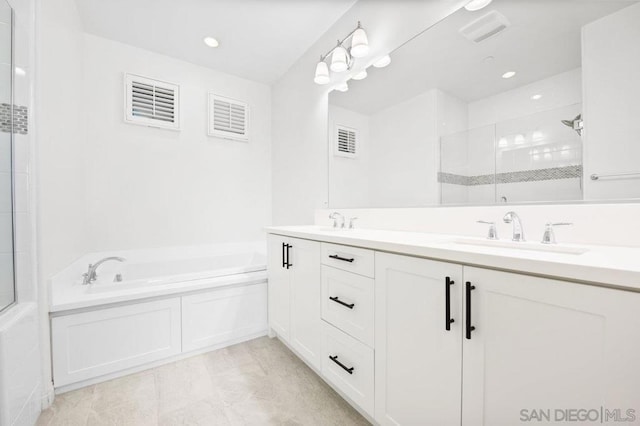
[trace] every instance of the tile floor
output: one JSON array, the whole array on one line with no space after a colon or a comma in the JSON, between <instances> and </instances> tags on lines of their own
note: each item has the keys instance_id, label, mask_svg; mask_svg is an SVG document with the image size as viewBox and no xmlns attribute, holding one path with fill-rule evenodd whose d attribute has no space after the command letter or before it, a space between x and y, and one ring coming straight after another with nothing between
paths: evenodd
<instances>
[{"instance_id":1,"label":"tile floor","mask_svg":"<svg viewBox=\"0 0 640 426\"><path fill-rule=\"evenodd\" d=\"M92 425L222 425L366 425L370 424L278 340L264 337L243 343L74 391L57 396L53 405L41 414L37 426L65 425L69 426Z\"/></svg>"}]
</instances>

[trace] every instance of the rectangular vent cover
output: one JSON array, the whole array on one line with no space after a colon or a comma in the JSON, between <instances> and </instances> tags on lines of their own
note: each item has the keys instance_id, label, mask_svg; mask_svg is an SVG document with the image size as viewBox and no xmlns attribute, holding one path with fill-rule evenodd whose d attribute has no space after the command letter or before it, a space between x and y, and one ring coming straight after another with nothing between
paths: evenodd
<instances>
[{"instance_id":1,"label":"rectangular vent cover","mask_svg":"<svg viewBox=\"0 0 640 426\"><path fill-rule=\"evenodd\" d=\"M234 140L249 141L249 108L248 104L240 101L210 93L209 96L209 126L208 134L212 136Z\"/></svg>"},{"instance_id":2,"label":"rectangular vent cover","mask_svg":"<svg viewBox=\"0 0 640 426\"><path fill-rule=\"evenodd\" d=\"M475 43L479 43L492 37L507 29L511 24L505 16L496 11L491 11L460 29L460 33L466 38Z\"/></svg>"},{"instance_id":3,"label":"rectangular vent cover","mask_svg":"<svg viewBox=\"0 0 640 426\"><path fill-rule=\"evenodd\" d=\"M357 154L357 130L352 128L347 127L340 125L336 125L336 136L335 155L354 158Z\"/></svg>"},{"instance_id":4,"label":"rectangular vent cover","mask_svg":"<svg viewBox=\"0 0 640 426\"><path fill-rule=\"evenodd\" d=\"M130 123L176 130L180 130L179 107L179 86L176 84L165 82L127 73L125 76L125 121Z\"/></svg>"}]
</instances>

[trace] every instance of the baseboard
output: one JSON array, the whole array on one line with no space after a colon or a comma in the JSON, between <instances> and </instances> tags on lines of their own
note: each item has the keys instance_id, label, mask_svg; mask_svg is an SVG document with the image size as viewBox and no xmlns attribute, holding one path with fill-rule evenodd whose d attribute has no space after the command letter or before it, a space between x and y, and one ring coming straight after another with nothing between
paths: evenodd
<instances>
[{"instance_id":1,"label":"baseboard","mask_svg":"<svg viewBox=\"0 0 640 426\"><path fill-rule=\"evenodd\" d=\"M53 403L55 396L55 391L53 385L54 384L50 382L43 384L41 399L41 405L43 411L50 407Z\"/></svg>"}]
</instances>

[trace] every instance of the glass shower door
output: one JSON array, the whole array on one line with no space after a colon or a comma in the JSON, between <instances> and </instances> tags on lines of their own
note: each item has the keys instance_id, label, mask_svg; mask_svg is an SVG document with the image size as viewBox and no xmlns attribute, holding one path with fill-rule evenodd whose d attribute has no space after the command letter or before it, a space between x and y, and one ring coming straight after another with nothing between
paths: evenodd
<instances>
[{"instance_id":1,"label":"glass shower door","mask_svg":"<svg viewBox=\"0 0 640 426\"><path fill-rule=\"evenodd\" d=\"M14 246L13 188L13 164L12 121L11 107L12 103L12 78L13 74L12 53L12 8L4 1L0 1L0 311L4 310L15 301Z\"/></svg>"}]
</instances>

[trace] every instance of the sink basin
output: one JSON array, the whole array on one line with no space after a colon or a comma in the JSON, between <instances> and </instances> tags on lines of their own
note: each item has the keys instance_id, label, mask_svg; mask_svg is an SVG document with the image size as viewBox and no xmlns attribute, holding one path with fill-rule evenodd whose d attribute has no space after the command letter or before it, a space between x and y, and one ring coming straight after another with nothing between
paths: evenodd
<instances>
[{"instance_id":1,"label":"sink basin","mask_svg":"<svg viewBox=\"0 0 640 426\"><path fill-rule=\"evenodd\" d=\"M482 239L464 238L452 240L452 243L456 244L497 248L503 248L530 251L576 255L580 255L590 251L586 248L578 247L571 247L559 245L546 245L541 243L531 242L519 242Z\"/></svg>"}]
</instances>

